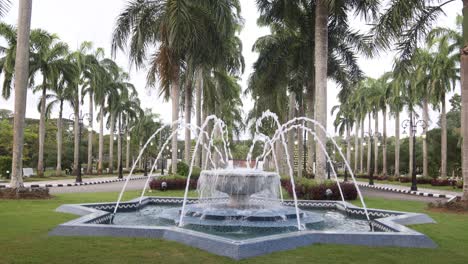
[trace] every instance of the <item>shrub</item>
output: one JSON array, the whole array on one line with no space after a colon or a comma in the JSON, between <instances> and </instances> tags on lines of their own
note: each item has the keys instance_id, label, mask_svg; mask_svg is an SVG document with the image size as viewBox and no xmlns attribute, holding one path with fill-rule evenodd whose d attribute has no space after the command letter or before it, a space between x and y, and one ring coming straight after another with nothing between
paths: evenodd
<instances>
[{"instance_id":1,"label":"shrub","mask_svg":"<svg viewBox=\"0 0 468 264\"><path fill-rule=\"evenodd\" d=\"M463 189L464 182L461 180L457 181L456 184L457 188L462 189Z\"/></svg>"},{"instance_id":2,"label":"shrub","mask_svg":"<svg viewBox=\"0 0 468 264\"><path fill-rule=\"evenodd\" d=\"M10 171L11 171L12 165L12 158L9 156L0 156L0 176L2 176L6 178L8 178L9 175L5 172Z\"/></svg>"},{"instance_id":3,"label":"shrub","mask_svg":"<svg viewBox=\"0 0 468 264\"><path fill-rule=\"evenodd\" d=\"M187 178L179 175L173 175L169 176L166 176L154 178L149 184L150 188L153 190L161 190L161 183L166 181L167 185L167 189L165 190L181 190L185 189L186 185ZM190 188L196 188L197 185L197 181L191 179L190 182Z\"/></svg>"},{"instance_id":4,"label":"shrub","mask_svg":"<svg viewBox=\"0 0 468 264\"><path fill-rule=\"evenodd\" d=\"M341 200L339 189L337 183L332 181L326 181L322 183L318 183L314 180L303 178L296 180L295 186L296 194L298 199L313 200ZM355 200L357 197L357 191L353 183L339 183L343 193L345 200ZM285 179L281 180L282 185L292 197L292 189L290 181ZM332 191L332 195L329 197L326 196L326 190L329 189Z\"/></svg>"},{"instance_id":5,"label":"shrub","mask_svg":"<svg viewBox=\"0 0 468 264\"><path fill-rule=\"evenodd\" d=\"M417 177L417 184L431 184L431 183L434 179L435 178L429 177ZM402 176L397 179L402 183L411 183L412 181L412 177L410 176Z\"/></svg>"},{"instance_id":6,"label":"shrub","mask_svg":"<svg viewBox=\"0 0 468 264\"><path fill-rule=\"evenodd\" d=\"M387 180L391 182L398 181L398 177L392 176L390 176L386 179L389 179Z\"/></svg>"},{"instance_id":7,"label":"shrub","mask_svg":"<svg viewBox=\"0 0 468 264\"><path fill-rule=\"evenodd\" d=\"M48 188L21 188L17 189L13 188L0 188L0 199L47 199L51 198Z\"/></svg>"},{"instance_id":8,"label":"shrub","mask_svg":"<svg viewBox=\"0 0 468 264\"><path fill-rule=\"evenodd\" d=\"M188 177L189 171L189 166L184 162L178 162L177 169L177 174L181 176ZM201 170L199 167L195 166L193 166L192 170L191 179L197 180L199 178L201 171Z\"/></svg>"},{"instance_id":9,"label":"shrub","mask_svg":"<svg viewBox=\"0 0 468 264\"><path fill-rule=\"evenodd\" d=\"M183 176L187 177L189 172L189 166L184 162L178 162L177 165L177 174Z\"/></svg>"},{"instance_id":10,"label":"shrub","mask_svg":"<svg viewBox=\"0 0 468 264\"><path fill-rule=\"evenodd\" d=\"M455 180L444 178L442 178L432 179L431 184L433 186L453 186L457 185L457 181Z\"/></svg>"}]
</instances>

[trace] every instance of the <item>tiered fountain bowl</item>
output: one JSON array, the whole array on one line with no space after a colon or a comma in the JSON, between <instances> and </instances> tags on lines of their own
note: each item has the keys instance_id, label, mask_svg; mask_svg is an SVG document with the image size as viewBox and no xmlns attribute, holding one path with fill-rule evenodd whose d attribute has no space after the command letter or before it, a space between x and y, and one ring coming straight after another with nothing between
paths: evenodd
<instances>
[{"instance_id":1,"label":"tiered fountain bowl","mask_svg":"<svg viewBox=\"0 0 468 264\"><path fill-rule=\"evenodd\" d=\"M280 178L278 173L247 169L237 169L235 170L216 170L202 171L198 182L197 189L199 193L199 203L185 206L184 215L182 221L183 225L189 225L193 227L207 227L220 229L225 227L227 232L237 228L288 229L298 229L297 217L299 216L301 225L311 225L323 222L322 217L312 212L298 211L293 207L282 205L279 198L280 186ZM163 211L160 218L179 224L182 208L171 208Z\"/></svg>"}]
</instances>

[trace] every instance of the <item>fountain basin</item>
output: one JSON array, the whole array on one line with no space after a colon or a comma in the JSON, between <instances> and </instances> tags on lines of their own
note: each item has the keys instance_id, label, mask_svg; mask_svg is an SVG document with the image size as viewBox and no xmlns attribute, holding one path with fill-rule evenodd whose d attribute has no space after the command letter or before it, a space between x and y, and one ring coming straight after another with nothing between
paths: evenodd
<instances>
[{"instance_id":1,"label":"fountain basin","mask_svg":"<svg viewBox=\"0 0 468 264\"><path fill-rule=\"evenodd\" d=\"M317 212L330 212L325 214L324 228L311 228L301 231L289 230L279 233L274 232L270 233L266 232L259 236L243 236L241 232L223 233L216 230L202 231L198 229L185 227L181 228L164 222L157 222L156 217L162 210L172 207L180 207L184 199L167 197L144 197L140 207L139 198L119 204L119 211L127 222L130 216L136 216L133 224L121 222L117 214L115 224L109 224L111 214L117 203L105 203L66 205L60 206L56 211L81 215L81 217L62 224L53 229L49 234L59 236L103 236L156 238L174 241L220 255L236 259L242 259L267 254L272 252L292 249L317 243L324 244L334 244L376 246L427 248L438 247L430 238L403 225L435 223L432 219L424 214L403 212L375 209L368 209L375 232L369 230L367 221L362 220L366 225L350 223L364 218L364 209L351 204L338 201L298 201L302 211ZM149 211L145 214L146 209L152 206L160 206L160 212ZM147 221L139 221L143 216L152 219L153 225L149 225ZM291 207L294 205L294 201L286 200L281 204ZM199 204L199 199L189 199L187 204ZM334 228L327 227L328 223L334 223ZM344 217L341 221L335 221L336 217Z\"/></svg>"}]
</instances>

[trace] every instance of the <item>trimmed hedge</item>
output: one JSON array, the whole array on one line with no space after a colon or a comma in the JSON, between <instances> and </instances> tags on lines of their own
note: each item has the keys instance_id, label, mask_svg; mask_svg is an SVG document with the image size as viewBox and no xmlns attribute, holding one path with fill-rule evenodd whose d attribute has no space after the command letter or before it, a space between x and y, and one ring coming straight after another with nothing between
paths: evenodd
<instances>
[{"instance_id":1,"label":"trimmed hedge","mask_svg":"<svg viewBox=\"0 0 468 264\"><path fill-rule=\"evenodd\" d=\"M152 190L161 190L161 186L162 182L166 182L167 186L166 190L181 190L185 189L186 185L187 178L182 176L176 175L172 175L174 176L167 176L154 178L149 184L149 185ZM192 189L196 188L197 184L197 180L191 178L190 183L190 188Z\"/></svg>"},{"instance_id":2,"label":"trimmed hedge","mask_svg":"<svg viewBox=\"0 0 468 264\"><path fill-rule=\"evenodd\" d=\"M298 199L309 200L341 200L341 197L337 183L332 181L326 181L323 183L317 183L315 180L302 178L296 180L295 185L296 194ZM343 193L345 200L357 200L357 191L353 183L339 183ZM284 179L284 177L281 181L282 186L285 188L291 197L293 196L291 184L289 179ZM329 188L332 192L332 195L328 198L325 191Z\"/></svg>"}]
</instances>

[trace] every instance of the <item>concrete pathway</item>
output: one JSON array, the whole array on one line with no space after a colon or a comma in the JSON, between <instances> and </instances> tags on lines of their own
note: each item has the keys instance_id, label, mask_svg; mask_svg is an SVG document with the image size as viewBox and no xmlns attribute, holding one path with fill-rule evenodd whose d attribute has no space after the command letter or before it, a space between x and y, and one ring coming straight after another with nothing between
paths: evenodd
<instances>
[{"instance_id":1,"label":"concrete pathway","mask_svg":"<svg viewBox=\"0 0 468 264\"><path fill-rule=\"evenodd\" d=\"M124 184L123 180L122 182L117 182L102 184L91 185L87 185L68 187L55 187L49 188L51 194L68 193L79 193L102 192L120 192ZM129 181L125 191L137 190L142 191L144 186L146 182L146 179L140 179L136 180Z\"/></svg>"},{"instance_id":2,"label":"concrete pathway","mask_svg":"<svg viewBox=\"0 0 468 264\"><path fill-rule=\"evenodd\" d=\"M24 185L25 187L38 186L42 187L50 185L46 187L57 187L57 185L61 185L62 188L68 185L74 185L76 184L74 175L68 179L44 181L25 182ZM124 175L124 179L120 179L116 176L92 177L94 178L84 178L82 182L79 186L70 186L73 188L79 187L84 185L89 186L87 185L104 184L110 184L116 182L121 182L126 179L127 175ZM142 174L138 174L136 175L132 175L131 181L141 178L147 178ZM0 186L8 187L10 185L7 183L0 183ZM156 174L152 176L159 176L159 174Z\"/></svg>"},{"instance_id":3,"label":"concrete pathway","mask_svg":"<svg viewBox=\"0 0 468 264\"><path fill-rule=\"evenodd\" d=\"M450 191L438 189L424 188L419 188L418 186L418 192L430 193L435 194L441 194L449 196L459 196L463 193L460 192ZM381 187L395 189L403 191L408 191L410 188L406 186L399 185L393 184L386 184L378 183L378 181L374 181L374 186L379 187ZM368 181L358 181L360 180L356 181L360 184L368 184Z\"/></svg>"},{"instance_id":4,"label":"concrete pathway","mask_svg":"<svg viewBox=\"0 0 468 264\"><path fill-rule=\"evenodd\" d=\"M429 202L446 201L448 200L445 198L430 197L424 196L420 196L395 192L387 191L360 186L360 189L364 197L381 198L392 200L411 201L417 201L429 203Z\"/></svg>"}]
</instances>

